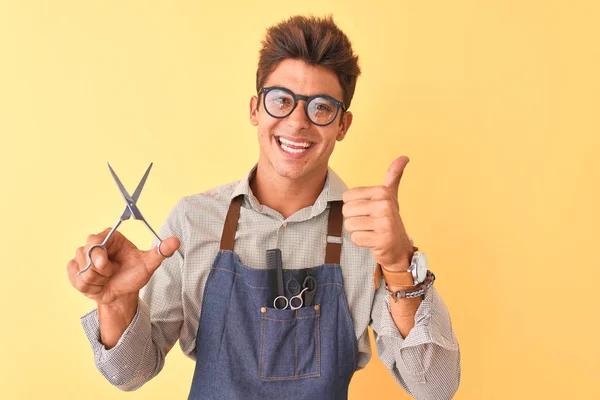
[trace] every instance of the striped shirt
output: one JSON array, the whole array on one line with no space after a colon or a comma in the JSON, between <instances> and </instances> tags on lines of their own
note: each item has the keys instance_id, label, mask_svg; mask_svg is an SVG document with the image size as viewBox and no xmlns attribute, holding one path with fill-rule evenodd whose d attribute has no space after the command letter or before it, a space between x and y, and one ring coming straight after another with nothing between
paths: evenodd
<instances>
[{"instance_id":1,"label":"striped shirt","mask_svg":"<svg viewBox=\"0 0 600 400\"><path fill-rule=\"evenodd\" d=\"M284 268L297 269L317 266L324 263L328 218L329 201L341 201L343 192L349 188L330 167L323 188L315 203L285 218L278 212L259 203L248 185L256 170L256 164L245 178L201 193L182 198L172 210L161 230L161 237L178 236L182 247L171 257L166 259L141 291L137 312L115 347L108 350L101 343L97 309L83 316L81 322L92 347L96 366L109 382L123 390L137 389L161 371L166 355L178 339L183 353L195 360L195 348L204 288L213 261L218 252L224 221L231 199L243 193L244 198L235 239L235 250L243 264L256 269L266 269L266 249L281 248ZM345 289L359 347L359 368L363 368L372 357L367 327L373 328L379 357L405 391L417 399L447 399L452 397L458 387L460 379L460 352L446 307L434 286L427 292L415 315L415 325L405 339L401 336L390 314L388 295L383 285L375 291L372 277L376 263L369 249L354 245L347 230L342 231L341 265Z\"/></svg>"}]
</instances>

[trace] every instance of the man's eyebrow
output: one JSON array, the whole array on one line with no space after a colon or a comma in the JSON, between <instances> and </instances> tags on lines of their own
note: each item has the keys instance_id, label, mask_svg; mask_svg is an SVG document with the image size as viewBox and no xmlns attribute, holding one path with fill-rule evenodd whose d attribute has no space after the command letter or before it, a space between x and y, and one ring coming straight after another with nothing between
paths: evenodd
<instances>
[{"instance_id":1,"label":"man's eyebrow","mask_svg":"<svg viewBox=\"0 0 600 400\"><path fill-rule=\"evenodd\" d=\"M274 86L281 87L291 91L295 94L299 95L303 95L309 97L330 97L336 99L336 95L335 97L334 95L322 92L310 95L306 94L298 93L291 89L286 86L282 85L271 85Z\"/></svg>"}]
</instances>

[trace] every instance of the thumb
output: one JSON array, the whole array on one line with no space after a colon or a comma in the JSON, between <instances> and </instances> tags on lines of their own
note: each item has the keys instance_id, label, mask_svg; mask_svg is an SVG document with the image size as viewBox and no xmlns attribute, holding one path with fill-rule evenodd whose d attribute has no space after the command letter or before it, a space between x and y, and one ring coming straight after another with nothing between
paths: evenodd
<instances>
[{"instance_id":1,"label":"thumb","mask_svg":"<svg viewBox=\"0 0 600 400\"><path fill-rule=\"evenodd\" d=\"M395 196L397 196L398 191L401 178L404 170L406 166L410 160L407 156L401 156L392 162L392 163L388 169L384 183L384 185L388 187L392 191Z\"/></svg>"},{"instance_id":2,"label":"thumb","mask_svg":"<svg viewBox=\"0 0 600 400\"><path fill-rule=\"evenodd\" d=\"M157 247L153 247L153 248L144 252L144 256L147 266L152 273L159 267L164 259L172 256L175 252L180 246L180 241L176 236L172 236L165 239L160 243L156 246L160 246L160 252L164 255L162 255L157 251Z\"/></svg>"}]
</instances>

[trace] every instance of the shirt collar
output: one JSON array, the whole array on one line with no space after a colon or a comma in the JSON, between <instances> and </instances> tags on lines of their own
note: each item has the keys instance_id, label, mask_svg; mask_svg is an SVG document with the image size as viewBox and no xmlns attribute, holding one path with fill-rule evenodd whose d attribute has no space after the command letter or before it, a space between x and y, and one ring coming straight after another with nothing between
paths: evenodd
<instances>
[{"instance_id":1,"label":"shirt collar","mask_svg":"<svg viewBox=\"0 0 600 400\"><path fill-rule=\"evenodd\" d=\"M348 188L341 178L335 173L331 167L328 167L326 179L322 190L318 197L313 205L305 208L290 216L288 220L293 221L297 221L309 219L320 214L329 207L328 203L332 201L341 201L343 194ZM243 194L245 198L256 211L269 214L280 214L268 207L261 205L253 194L250 187L249 183L256 173L257 167L256 163L251 170L247 173L245 177L238 182L234 189L230 199L232 199Z\"/></svg>"}]
</instances>

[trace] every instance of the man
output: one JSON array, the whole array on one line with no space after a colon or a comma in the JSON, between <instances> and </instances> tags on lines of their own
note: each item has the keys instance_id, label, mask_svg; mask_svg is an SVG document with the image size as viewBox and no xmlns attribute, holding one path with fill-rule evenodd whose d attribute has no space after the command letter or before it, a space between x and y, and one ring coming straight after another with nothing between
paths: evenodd
<instances>
[{"instance_id":1,"label":"man","mask_svg":"<svg viewBox=\"0 0 600 400\"><path fill-rule=\"evenodd\" d=\"M91 270L78 274L86 265L87 248L102 241L108 231L90 236L67 266L72 285L98 304L98 308L82 318L83 327L92 345L98 370L113 384L124 390L135 390L161 371L166 354L179 338L183 352L197 361L190 394L191 399L284 398L288 399L347 398L348 386L354 371L365 366L371 357L367 326L375 331L379 356L401 386L416 399L450 399L458 388L460 377L460 354L447 311L433 285L433 274L424 274L423 256L408 237L399 214L397 191L408 157L401 157L392 163L383 186L350 189L327 165L336 142L345 139L354 115L348 111L360 70L349 40L330 19L294 17L269 29L263 42L257 74L257 95L250 99L250 122L258 128L259 161L244 179L181 200L171 212L162 230L159 250L140 251L118 231L107 243L107 250L93 249ZM267 269L267 264L278 260L275 249L281 249L282 270Z\"/></svg>"}]
</instances>

